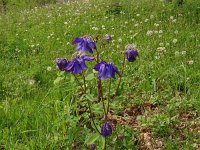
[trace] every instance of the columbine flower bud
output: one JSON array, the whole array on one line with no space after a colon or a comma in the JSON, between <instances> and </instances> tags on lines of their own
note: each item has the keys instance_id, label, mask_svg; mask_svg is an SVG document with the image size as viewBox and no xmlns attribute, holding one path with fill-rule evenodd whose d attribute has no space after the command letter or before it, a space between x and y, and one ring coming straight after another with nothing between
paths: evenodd
<instances>
[{"instance_id":1,"label":"columbine flower bud","mask_svg":"<svg viewBox=\"0 0 200 150\"><path fill-rule=\"evenodd\" d=\"M102 125L101 130L101 132L102 136L106 138L106 137L111 135L112 133L112 129L110 124L108 123L110 122L106 122Z\"/></svg>"},{"instance_id":2,"label":"columbine flower bud","mask_svg":"<svg viewBox=\"0 0 200 150\"><path fill-rule=\"evenodd\" d=\"M132 44L128 44L130 45L127 45L125 49L126 51L125 50L126 57L129 62L134 62L135 61L137 56L138 56L138 54L137 50L135 50L134 46Z\"/></svg>"}]
</instances>

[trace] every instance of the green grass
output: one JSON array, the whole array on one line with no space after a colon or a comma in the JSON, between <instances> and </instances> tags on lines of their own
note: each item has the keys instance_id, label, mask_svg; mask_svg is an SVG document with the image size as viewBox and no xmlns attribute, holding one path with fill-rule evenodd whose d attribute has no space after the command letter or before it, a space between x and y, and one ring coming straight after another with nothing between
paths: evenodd
<instances>
[{"instance_id":1,"label":"green grass","mask_svg":"<svg viewBox=\"0 0 200 150\"><path fill-rule=\"evenodd\" d=\"M89 35L102 37L106 34L113 35L113 42L99 51L104 51L103 57L107 59L112 58L112 62L121 70L122 54L127 44L132 43L136 44L139 52L139 59L133 63L128 63L123 80L123 86L119 96L115 100L112 105L112 114L126 119L122 125L118 122L113 134L108 140L110 144L107 149L138 149L146 146L147 140L141 137L146 133L150 134L152 139L150 143L157 140L162 142L161 149L200 149L199 119L200 109L200 64L199 60L200 38L200 18L197 7L200 7L198 0L186 0L182 6L178 6L174 3L164 3L160 1L142 0L144 1L129 0L125 1L121 0L116 1L112 0L91 0L83 3L73 2L62 4L52 4L39 7L31 7L26 3L16 3L19 8L9 4L8 14L0 16L0 131L0 149L89 149L85 141L94 132L90 126L88 112L80 114L80 109L85 107L85 103L78 95L79 90L73 78L67 73L65 80L58 84L53 84L59 73L55 66L55 59L59 57L71 58L76 49L70 42L77 36ZM122 115L125 111L137 127L128 122L127 118ZM89 80L91 94L95 95L94 84ZM98 111L99 105L93 106L96 116L101 117ZM119 134L124 134L124 141L116 139ZM100 126L103 122L98 118L96 123ZM147 36L147 31L153 31L153 35ZM117 80L113 82L113 87L117 84ZM101 146L101 139L96 143ZM165 47L164 51L157 47ZM103 84L106 90L106 80ZM52 68L49 72L47 67ZM96 64L92 63L91 67ZM20 7L21 11L17 11Z\"/></svg>"}]
</instances>

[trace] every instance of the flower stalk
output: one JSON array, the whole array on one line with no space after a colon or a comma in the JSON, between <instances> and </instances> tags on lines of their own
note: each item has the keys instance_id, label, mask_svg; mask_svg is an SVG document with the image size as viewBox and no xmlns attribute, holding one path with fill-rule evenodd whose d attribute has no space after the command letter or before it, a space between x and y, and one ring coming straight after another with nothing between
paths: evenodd
<instances>
[{"instance_id":1,"label":"flower stalk","mask_svg":"<svg viewBox=\"0 0 200 150\"><path fill-rule=\"evenodd\" d=\"M108 85L109 83L108 88L108 96L107 101L108 99L107 109L105 118L105 122L106 122L108 117L108 113L110 110L110 99L111 85L111 79L109 79L109 82Z\"/></svg>"},{"instance_id":2,"label":"flower stalk","mask_svg":"<svg viewBox=\"0 0 200 150\"><path fill-rule=\"evenodd\" d=\"M125 68L126 64L125 66L126 62L126 55L125 53L123 59L122 68L121 77L120 78L115 92L115 96L117 96L119 91L119 89L122 79L124 72Z\"/></svg>"},{"instance_id":3,"label":"flower stalk","mask_svg":"<svg viewBox=\"0 0 200 150\"><path fill-rule=\"evenodd\" d=\"M101 133L98 129L94 120L94 118L93 114L91 110L91 105L89 100L87 98L87 100L89 111L93 125L94 125L96 131L101 135Z\"/></svg>"}]
</instances>

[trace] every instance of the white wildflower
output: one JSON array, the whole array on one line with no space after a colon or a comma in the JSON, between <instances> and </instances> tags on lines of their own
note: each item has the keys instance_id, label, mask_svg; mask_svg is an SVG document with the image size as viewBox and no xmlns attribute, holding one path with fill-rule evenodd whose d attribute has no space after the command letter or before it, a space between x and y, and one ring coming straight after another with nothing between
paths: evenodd
<instances>
[{"instance_id":1,"label":"white wildflower","mask_svg":"<svg viewBox=\"0 0 200 150\"><path fill-rule=\"evenodd\" d=\"M148 22L149 20L150 19L145 19L144 23L145 22Z\"/></svg>"},{"instance_id":2,"label":"white wildflower","mask_svg":"<svg viewBox=\"0 0 200 150\"><path fill-rule=\"evenodd\" d=\"M147 31L146 35L148 36L152 36L153 35L153 31L149 30L150 31Z\"/></svg>"},{"instance_id":3,"label":"white wildflower","mask_svg":"<svg viewBox=\"0 0 200 150\"><path fill-rule=\"evenodd\" d=\"M195 61L192 60L188 61L188 64L192 65L194 62Z\"/></svg>"},{"instance_id":4,"label":"white wildflower","mask_svg":"<svg viewBox=\"0 0 200 150\"><path fill-rule=\"evenodd\" d=\"M178 34L178 30L176 30L175 29L174 34Z\"/></svg>"},{"instance_id":5,"label":"white wildflower","mask_svg":"<svg viewBox=\"0 0 200 150\"><path fill-rule=\"evenodd\" d=\"M175 56L179 56L180 55L179 51L176 51L175 54Z\"/></svg>"},{"instance_id":6,"label":"white wildflower","mask_svg":"<svg viewBox=\"0 0 200 150\"><path fill-rule=\"evenodd\" d=\"M154 22L154 26L157 27L159 26L159 24L155 23Z\"/></svg>"},{"instance_id":7,"label":"white wildflower","mask_svg":"<svg viewBox=\"0 0 200 150\"><path fill-rule=\"evenodd\" d=\"M162 47L164 46L164 43L159 43L159 46Z\"/></svg>"},{"instance_id":8,"label":"white wildflower","mask_svg":"<svg viewBox=\"0 0 200 150\"><path fill-rule=\"evenodd\" d=\"M178 40L177 39L173 39L172 43L173 42L175 44L176 44Z\"/></svg>"},{"instance_id":9,"label":"white wildflower","mask_svg":"<svg viewBox=\"0 0 200 150\"><path fill-rule=\"evenodd\" d=\"M159 30L159 33L162 34L163 32L163 30Z\"/></svg>"},{"instance_id":10,"label":"white wildflower","mask_svg":"<svg viewBox=\"0 0 200 150\"><path fill-rule=\"evenodd\" d=\"M182 55L186 55L186 51L182 51L181 53Z\"/></svg>"},{"instance_id":11,"label":"white wildflower","mask_svg":"<svg viewBox=\"0 0 200 150\"><path fill-rule=\"evenodd\" d=\"M31 79L29 81L29 85L31 85L35 84L35 80Z\"/></svg>"},{"instance_id":12,"label":"white wildflower","mask_svg":"<svg viewBox=\"0 0 200 150\"><path fill-rule=\"evenodd\" d=\"M122 39L120 38L119 37L118 42L122 42Z\"/></svg>"},{"instance_id":13,"label":"white wildflower","mask_svg":"<svg viewBox=\"0 0 200 150\"><path fill-rule=\"evenodd\" d=\"M47 71L51 71L52 69L51 65L50 67L49 65L47 68Z\"/></svg>"},{"instance_id":14,"label":"white wildflower","mask_svg":"<svg viewBox=\"0 0 200 150\"><path fill-rule=\"evenodd\" d=\"M156 34L158 34L158 31L156 30L153 32Z\"/></svg>"},{"instance_id":15,"label":"white wildflower","mask_svg":"<svg viewBox=\"0 0 200 150\"><path fill-rule=\"evenodd\" d=\"M170 19L173 20L174 18L174 16L170 16Z\"/></svg>"}]
</instances>

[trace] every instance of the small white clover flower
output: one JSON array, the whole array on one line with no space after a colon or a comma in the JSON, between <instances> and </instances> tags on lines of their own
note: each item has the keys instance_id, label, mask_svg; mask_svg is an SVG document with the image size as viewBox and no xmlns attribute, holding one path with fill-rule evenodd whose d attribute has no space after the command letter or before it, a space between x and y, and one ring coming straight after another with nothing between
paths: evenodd
<instances>
[{"instance_id":1,"label":"small white clover flower","mask_svg":"<svg viewBox=\"0 0 200 150\"><path fill-rule=\"evenodd\" d=\"M154 22L154 26L157 27L159 26L159 24L155 23Z\"/></svg>"},{"instance_id":2,"label":"small white clover flower","mask_svg":"<svg viewBox=\"0 0 200 150\"><path fill-rule=\"evenodd\" d=\"M159 52L166 52L166 48L164 47L158 47L157 50Z\"/></svg>"},{"instance_id":3,"label":"small white clover flower","mask_svg":"<svg viewBox=\"0 0 200 150\"><path fill-rule=\"evenodd\" d=\"M99 30L98 27L92 27L92 30L97 30L95 31Z\"/></svg>"},{"instance_id":4,"label":"small white clover flower","mask_svg":"<svg viewBox=\"0 0 200 150\"><path fill-rule=\"evenodd\" d=\"M155 59L160 59L160 56L155 56Z\"/></svg>"},{"instance_id":5,"label":"small white clover flower","mask_svg":"<svg viewBox=\"0 0 200 150\"><path fill-rule=\"evenodd\" d=\"M187 62L189 63L187 64L191 65L195 62L192 60L191 60Z\"/></svg>"},{"instance_id":6,"label":"small white clover flower","mask_svg":"<svg viewBox=\"0 0 200 150\"><path fill-rule=\"evenodd\" d=\"M163 30L159 30L159 33L162 34L163 32Z\"/></svg>"},{"instance_id":7,"label":"small white clover flower","mask_svg":"<svg viewBox=\"0 0 200 150\"><path fill-rule=\"evenodd\" d=\"M47 71L51 71L52 69L51 65L50 67L49 65L47 68Z\"/></svg>"},{"instance_id":8,"label":"small white clover flower","mask_svg":"<svg viewBox=\"0 0 200 150\"><path fill-rule=\"evenodd\" d=\"M174 19L173 18L172 23L176 23L176 21L178 20Z\"/></svg>"},{"instance_id":9,"label":"small white clover flower","mask_svg":"<svg viewBox=\"0 0 200 150\"><path fill-rule=\"evenodd\" d=\"M178 40L177 39L173 39L172 43L173 42L175 44L176 44Z\"/></svg>"},{"instance_id":10,"label":"small white clover flower","mask_svg":"<svg viewBox=\"0 0 200 150\"><path fill-rule=\"evenodd\" d=\"M146 35L148 36L152 36L153 35L153 31L149 30L150 31L147 31Z\"/></svg>"},{"instance_id":11,"label":"small white clover flower","mask_svg":"<svg viewBox=\"0 0 200 150\"><path fill-rule=\"evenodd\" d=\"M133 26L137 27L139 24L137 23Z\"/></svg>"},{"instance_id":12,"label":"small white clover flower","mask_svg":"<svg viewBox=\"0 0 200 150\"><path fill-rule=\"evenodd\" d=\"M153 32L156 34L160 33L156 30Z\"/></svg>"},{"instance_id":13,"label":"small white clover flower","mask_svg":"<svg viewBox=\"0 0 200 150\"><path fill-rule=\"evenodd\" d=\"M170 16L170 19L173 20L174 18L174 16Z\"/></svg>"},{"instance_id":14,"label":"small white clover flower","mask_svg":"<svg viewBox=\"0 0 200 150\"><path fill-rule=\"evenodd\" d=\"M186 55L186 51L182 51L181 53L182 55Z\"/></svg>"},{"instance_id":15,"label":"small white clover flower","mask_svg":"<svg viewBox=\"0 0 200 150\"><path fill-rule=\"evenodd\" d=\"M176 30L175 29L174 34L178 34L178 30Z\"/></svg>"},{"instance_id":16,"label":"small white clover flower","mask_svg":"<svg viewBox=\"0 0 200 150\"><path fill-rule=\"evenodd\" d=\"M120 38L119 37L118 42L122 42L122 39Z\"/></svg>"},{"instance_id":17,"label":"small white clover flower","mask_svg":"<svg viewBox=\"0 0 200 150\"><path fill-rule=\"evenodd\" d=\"M150 19L145 19L144 23L145 22L148 22L149 20Z\"/></svg>"},{"instance_id":18,"label":"small white clover flower","mask_svg":"<svg viewBox=\"0 0 200 150\"><path fill-rule=\"evenodd\" d=\"M171 43L166 43L166 46L169 46L170 44Z\"/></svg>"},{"instance_id":19,"label":"small white clover flower","mask_svg":"<svg viewBox=\"0 0 200 150\"><path fill-rule=\"evenodd\" d=\"M179 51L176 51L175 54L175 56L179 56L180 55Z\"/></svg>"},{"instance_id":20,"label":"small white clover flower","mask_svg":"<svg viewBox=\"0 0 200 150\"><path fill-rule=\"evenodd\" d=\"M159 43L159 46L162 47L164 46L164 43Z\"/></svg>"},{"instance_id":21,"label":"small white clover flower","mask_svg":"<svg viewBox=\"0 0 200 150\"><path fill-rule=\"evenodd\" d=\"M34 85L35 84L35 80L31 79L29 81L29 85Z\"/></svg>"}]
</instances>

